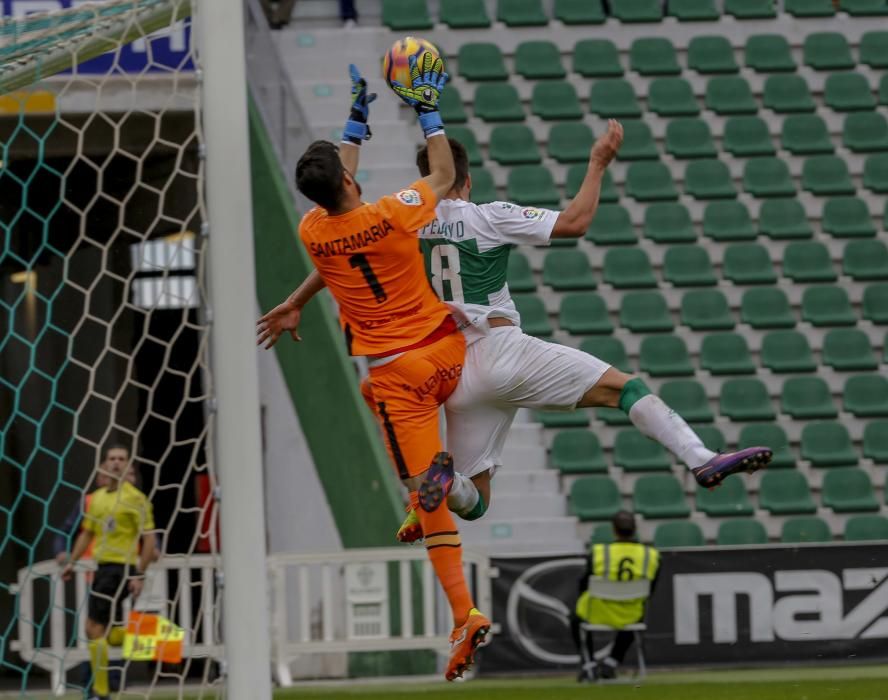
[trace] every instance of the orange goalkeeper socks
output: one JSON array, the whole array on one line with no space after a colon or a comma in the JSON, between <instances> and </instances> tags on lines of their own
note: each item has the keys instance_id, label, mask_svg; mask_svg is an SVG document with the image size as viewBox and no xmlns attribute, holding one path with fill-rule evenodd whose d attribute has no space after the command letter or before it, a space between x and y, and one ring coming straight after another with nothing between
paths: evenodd
<instances>
[{"instance_id":1,"label":"orange goalkeeper socks","mask_svg":"<svg viewBox=\"0 0 888 700\"><path fill-rule=\"evenodd\" d=\"M410 495L411 503L420 521L424 535L424 541L428 555L436 574L448 598L456 625L462 624L474 606L465 578L462 563L462 550L460 537L453 517L446 504L442 503L436 510L430 513L419 507L417 493L413 491Z\"/></svg>"}]
</instances>

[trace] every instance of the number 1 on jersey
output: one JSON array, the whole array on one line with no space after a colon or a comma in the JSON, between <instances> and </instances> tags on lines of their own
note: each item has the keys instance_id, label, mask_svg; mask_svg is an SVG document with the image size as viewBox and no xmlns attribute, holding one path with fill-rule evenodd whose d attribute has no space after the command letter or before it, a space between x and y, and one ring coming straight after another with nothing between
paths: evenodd
<instances>
[{"instance_id":1,"label":"number 1 on jersey","mask_svg":"<svg viewBox=\"0 0 888 700\"><path fill-rule=\"evenodd\" d=\"M464 302L464 295L460 273L460 263L459 252L456 246L448 244L435 245L431 250L430 261L430 271L433 287L440 299L445 301ZM449 294L445 293L444 284L446 280L449 284ZM446 268L444 264L446 260Z\"/></svg>"},{"instance_id":2,"label":"number 1 on jersey","mask_svg":"<svg viewBox=\"0 0 888 700\"><path fill-rule=\"evenodd\" d=\"M365 280L376 298L377 303L384 303L387 299L387 295L383 287L369 263L365 254L356 254L349 257L349 261L351 268L359 268Z\"/></svg>"}]
</instances>

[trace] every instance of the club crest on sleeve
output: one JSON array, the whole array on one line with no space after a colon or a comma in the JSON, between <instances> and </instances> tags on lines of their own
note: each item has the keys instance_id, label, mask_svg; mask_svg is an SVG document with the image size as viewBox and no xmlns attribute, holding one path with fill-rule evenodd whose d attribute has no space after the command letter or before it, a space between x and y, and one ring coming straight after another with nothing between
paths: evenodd
<instances>
[{"instance_id":1,"label":"club crest on sleeve","mask_svg":"<svg viewBox=\"0 0 888 700\"><path fill-rule=\"evenodd\" d=\"M532 220L540 218L542 216L542 212L540 209L529 207L521 209L521 213L524 218L528 220Z\"/></svg>"},{"instance_id":2,"label":"club crest on sleeve","mask_svg":"<svg viewBox=\"0 0 888 700\"><path fill-rule=\"evenodd\" d=\"M418 206L423 202L420 194L417 190L409 189L400 191L396 194L396 198L405 205L412 206Z\"/></svg>"}]
</instances>

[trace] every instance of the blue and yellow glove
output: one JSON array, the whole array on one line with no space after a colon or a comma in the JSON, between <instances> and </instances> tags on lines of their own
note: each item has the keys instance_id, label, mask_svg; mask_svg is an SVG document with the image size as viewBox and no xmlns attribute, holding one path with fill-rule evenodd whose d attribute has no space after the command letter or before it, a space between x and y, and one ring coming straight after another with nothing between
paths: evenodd
<instances>
[{"instance_id":1,"label":"blue and yellow glove","mask_svg":"<svg viewBox=\"0 0 888 700\"><path fill-rule=\"evenodd\" d=\"M349 64L349 71L351 82L351 90L352 100L350 114L343 130L343 140L359 146L364 140L368 140L372 135L368 125L369 105L376 99L377 93L367 93L367 82L361 75L358 69L354 64Z\"/></svg>"},{"instance_id":2,"label":"blue and yellow glove","mask_svg":"<svg viewBox=\"0 0 888 700\"><path fill-rule=\"evenodd\" d=\"M391 88L400 98L417 112L420 124L426 137L443 131L443 123L438 110L438 102L442 91L449 77L444 70L443 59L426 50L409 58L409 66L412 86L405 86L396 81L392 82Z\"/></svg>"}]
</instances>

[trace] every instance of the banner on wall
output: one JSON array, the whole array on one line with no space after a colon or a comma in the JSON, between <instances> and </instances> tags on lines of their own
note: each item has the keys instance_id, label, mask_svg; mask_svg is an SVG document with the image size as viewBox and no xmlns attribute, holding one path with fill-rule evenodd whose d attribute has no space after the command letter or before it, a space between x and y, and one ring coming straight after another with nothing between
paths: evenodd
<instances>
[{"instance_id":1,"label":"banner on wall","mask_svg":"<svg viewBox=\"0 0 888 700\"><path fill-rule=\"evenodd\" d=\"M711 663L793 661L888 658L888 544L783 547L703 548L662 551L661 572L647 609L646 653L649 664L693 665ZM578 595L586 564L585 559L574 556L550 558L497 558L492 562L500 574L493 581L494 619L502 628L481 656L480 672L491 672L575 668L578 660L568 625L569 616Z\"/></svg>"}]
</instances>

